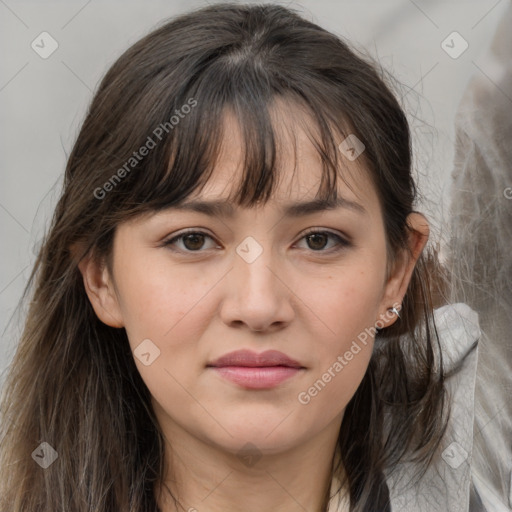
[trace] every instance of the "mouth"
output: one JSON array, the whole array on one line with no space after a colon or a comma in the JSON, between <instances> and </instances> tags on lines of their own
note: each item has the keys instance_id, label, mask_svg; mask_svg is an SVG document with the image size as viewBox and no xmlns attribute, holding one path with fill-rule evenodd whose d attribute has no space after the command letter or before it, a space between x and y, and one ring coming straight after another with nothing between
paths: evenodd
<instances>
[{"instance_id":1,"label":"mouth","mask_svg":"<svg viewBox=\"0 0 512 512\"><path fill-rule=\"evenodd\" d=\"M264 352L259 354L246 350L239 350L225 355L206 365L223 378L237 385L247 389L268 389L274 387L304 371L306 369L300 363L281 352L273 350Z\"/></svg>"}]
</instances>

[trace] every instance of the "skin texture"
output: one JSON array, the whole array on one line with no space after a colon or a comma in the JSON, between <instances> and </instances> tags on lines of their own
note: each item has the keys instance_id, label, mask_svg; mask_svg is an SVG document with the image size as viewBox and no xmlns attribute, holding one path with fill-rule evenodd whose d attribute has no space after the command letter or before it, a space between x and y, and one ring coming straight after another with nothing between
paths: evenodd
<instances>
[{"instance_id":1,"label":"skin texture","mask_svg":"<svg viewBox=\"0 0 512 512\"><path fill-rule=\"evenodd\" d=\"M164 496L159 497L163 512L196 508L199 512L236 510L319 511L330 482L331 463L344 410L364 376L373 348L372 338L306 406L297 400L298 393L308 390L350 347L358 335L380 319L384 328L397 320L387 309L402 301L415 263L428 238L428 223L421 214L411 214L407 222L418 231L409 237L412 256L397 256L391 275L386 279L386 244L383 220L376 190L357 162L345 161L350 190L342 180L337 181L340 195L363 206L367 213L340 208L297 218L283 217L279 209L286 203L314 199L322 171L319 156L305 133L296 128L298 150L297 167L293 175L294 156L283 143L281 177L277 192L267 204L249 209L236 208L233 218L216 217L194 212L171 210L134 219L119 225L114 238L112 270L88 257L80 263L86 290L98 317L108 325L125 328L133 351L146 338L159 348L161 354L147 367L136 357L135 362L151 393L156 415L166 438L166 461L170 472L163 478L178 499L182 509ZM258 352L276 348L299 362L306 368L273 389L248 390L224 379L205 365L226 353L243 348ZM241 142L237 123L226 115L222 154L206 187L188 199L222 199L228 195L240 172ZM250 264L238 255L235 249L250 235L264 251ZM338 246L336 237L303 238L308 227L331 232L349 240L352 246ZM162 243L189 228L206 233L205 238L181 239L166 247ZM259 458L248 462L240 456L240 450L249 442Z\"/></svg>"}]
</instances>

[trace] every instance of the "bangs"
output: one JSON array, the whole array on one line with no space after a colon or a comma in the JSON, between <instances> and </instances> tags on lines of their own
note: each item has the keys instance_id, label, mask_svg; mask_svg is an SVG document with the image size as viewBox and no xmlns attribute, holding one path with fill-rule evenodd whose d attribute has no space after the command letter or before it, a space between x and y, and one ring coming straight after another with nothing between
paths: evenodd
<instances>
[{"instance_id":1,"label":"bangs","mask_svg":"<svg viewBox=\"0 0 512 512\"><path fill-rule=\"evenodd\" d=\"M207 183L217 164L225 138L231 136L226 127L227 115L237 122L241 143L240 181L232 186L229 200L233 203L247 208L268 201L276 188L284 162L282 158L284 144L293 144L293 171L297 166L297 130L303 131L317 152L322 166L322 172L316 195L318 199L335 200L337 195L337 178L340 173L340 162L338 145L353 129L349 130L341 114L335 115L328 101L323 100L322 84L318 82L316 94L294 90L256 69L255 64L242 66L231 57L229 66L225 60L220 59L211 64L191 82L175 101L158 99L160 104L153 109L163 113L152 125L165 128L141 133L141 140L147 140L148 135L157 140L155 133L164 135L144 159L117 188L119 194L111 206L120 214L128 215L161 210L178 204ZM168 126L173 114L182 109L187 111L175 126ZM187 109L183 107L195 102L197 106ZM305 89L312 90L309 83Z\"/></svg>"}]
</instances>

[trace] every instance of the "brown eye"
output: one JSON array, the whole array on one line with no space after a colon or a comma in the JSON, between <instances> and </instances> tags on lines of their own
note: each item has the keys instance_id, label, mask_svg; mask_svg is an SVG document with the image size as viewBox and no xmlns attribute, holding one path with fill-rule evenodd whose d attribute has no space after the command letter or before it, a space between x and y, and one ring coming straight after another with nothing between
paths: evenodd
<instances>
[{"instance_id":1,"label":"brown eye","mask_svg":"<svg viewBox=\"0 0 512 512\"><path fill-rule=\"evenodd\" d=\"M310 247L314 250L319 250L324 249L328 241L328 235L327 237L325 233L314 233L306 237L308 241Z\"/></svg>"},{"instance_id":2,"label":"brown eye","mask_svg":"<svg viewBox=\"0 0 512 512\"><path fill-rule=\"evenodd\" d=\"M309 249L315 252L326 253L335 252L351 246L352 244L337 234L329 231L311 230L303 236L302 240L306 240ZM330 239L335 242L331 247L327 247Z\"/></svg>"},{"instance_id":3,"label":"brown eye","mask_svg":"<svg viewBox=\"0 0 512 512\"><path fill-rule=\"evenodd\" d=\"M204 235L197 233L187 234L182 237L184 246L188 249L193 251L201 248L204 243Z\"/></svg>"},{"instance_id":4,"label":"brown eye","mask_svg":"<svg viewBox=\"0 0 512 512\"><path fill-rule=\"evenodd\" d=\"M204 252L200 250L204 248L206 238L207 239L213 240L212 237L205 233L197 231L189 231L176 236L164 242L164 246L171 248L172 250L184 252ZM181 247L174 248L178 245L178 242L180 242Z\"/></svg>"}]
</instances>

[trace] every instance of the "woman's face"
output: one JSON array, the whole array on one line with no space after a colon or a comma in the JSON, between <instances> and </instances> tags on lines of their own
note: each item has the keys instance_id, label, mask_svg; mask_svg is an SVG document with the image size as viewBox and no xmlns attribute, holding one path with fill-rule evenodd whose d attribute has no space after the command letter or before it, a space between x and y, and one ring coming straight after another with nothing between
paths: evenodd
<instances>
[{"instance_id":1,"label":"woman's face","mask_svg":"<svg viewBox=\"0 0 512 512\"><path fill-rule=\"evenodd\" d=\"M297 134L298 152L296 175L292 180L294 153L284 153L282 176L276 195L267 204L248 210L223 203L239 175L240 141L236 123L227 119L223 153L207 186L186 201L219 202L226 208L207 213L176 207L119 225L114 239L112 273L107 279L108 298L96 310L101 319L111 325L125 327L137 367L152 395L156 415L166 431L185 434L234 454L249 442L262 453L277 453L301 444L334 424L338 429L346 406L363 378L372 352L374 327L378 319L384 327L396 319L386 310L401 299L398 278L386 281L386 238L377 194L365 172L345 158L346 176L353 191L340 179L337 194L347 201L331 209L300 209L303 205L313 200L320 183L321 163L312 143L302 131ZM215 365L218 359L240 349L257 355L252 362L240 357ZM273 357L258 359L257 354L276 350L296 363ZM320 234L306 236L311 228ZM187 230L196 234L181 238Z\"/></svg>"}]
</instances>

